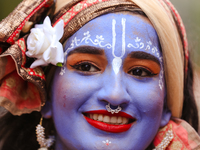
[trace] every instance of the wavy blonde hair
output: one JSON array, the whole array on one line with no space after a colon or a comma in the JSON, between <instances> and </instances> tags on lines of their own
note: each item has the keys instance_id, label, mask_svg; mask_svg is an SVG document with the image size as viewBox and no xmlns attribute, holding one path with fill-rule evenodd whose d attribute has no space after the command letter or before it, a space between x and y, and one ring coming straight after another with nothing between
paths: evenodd
<instances>
[{"instance_id":1,"label":"wavy blonde hair","mask_svg":"<svg viewBox=\"0 0 200 150\"><path fill-rule=\"evenodd\" d=\"M172 113L172 116L177 117L181 117L183 104L184 81L184 55L182 43L172 15L171 17L171 13L166 13L171 11L167 7L163 2L163 6L158 0L130 0L132 1L139 6L142 10L147 16L153 25L158 35L160 42L162 50L164 63L165 76L167 92L167 100L168 106Z\"/></svg>"}]
</instances>

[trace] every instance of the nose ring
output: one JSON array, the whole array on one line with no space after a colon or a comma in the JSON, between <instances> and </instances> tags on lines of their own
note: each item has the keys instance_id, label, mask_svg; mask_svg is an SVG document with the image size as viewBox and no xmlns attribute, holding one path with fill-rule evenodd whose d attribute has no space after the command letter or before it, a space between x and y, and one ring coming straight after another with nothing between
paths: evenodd
<instances>
[{"instance_id":1,"label":"nose ring","mask_svg":"<svg viewBox=\"0 0 200 150\"><path fill-rule=\"evenodd\" d=\"M110 103L109 102L106 106L107 111L113 113L111 114L118 113L123 109L118 105L119 106L115 109L113 109L110 107Z\"/></svg>"}]
</instances>

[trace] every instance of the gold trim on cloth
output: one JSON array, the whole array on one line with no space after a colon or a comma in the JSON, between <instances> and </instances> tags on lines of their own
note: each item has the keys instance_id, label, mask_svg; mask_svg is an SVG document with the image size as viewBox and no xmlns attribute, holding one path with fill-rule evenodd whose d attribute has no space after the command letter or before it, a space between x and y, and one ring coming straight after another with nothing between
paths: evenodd
<instances>
[{"instance_id":1,"label":"gold trim on cloth","mask_svg":"<svg viewBox=\"0 0 200 150\"><path fill-rule=\"evenodd\" d=\"M22 55L22 51L18 44L17 43L13 45L8 49L8 50L1 55L0 54L0 58L3 57L7 56L11 56L13 59L15 63L18 74L22 79L29 82L34 83L40 92L40 94L42 102L43 104L46 100L46 91L45 80L40 77L38 77L34 75L29 75L31 74L30 69L28 68L22 67L23 59ZM42 70L43 69L36 68L34 69L33 69L36 74L40 75L44 74ZM29 73L30 71L30 74Z\"/></svg>"},{"instance_id":2,"label":"gold trim on cloth","mask_svg":"<svg viewBox=\"0 0 200 150\"><path fill-rule=\"evenodd\" d=\"M32 109L26 108L20 110L16 108L15 104L13 103L8 99L4 97L0 97L0 106L2 106L8 110L12 110L12 112L10 113L17 115L21 115L25 113L31 113L33 111L40 111L41 109L41 107Z\"/></svg>"},{"instance_id":3,"label":"gold trim on cloth","mask_svg":"<svg viewBox=\"0 0 200 150\"><path fill-rule=\"evenodd\" d=\"M39 7L42 2L45 2L45 4L48 4L54 0L24 0L17 6L13 12L8 15L5 19L1 21L0 26L0 41L5 42L10 38L15 41L18 39L23 26L24 26L26 21L27 21L31 18L32 21L34 18L38 20L39 18L37 14L38 13L41 15L42 12L41 11L36 13L34 12L37 7ZM42 10L44 12L47 8L43 7L45 8ZM38 10L40 9L42 8L38 8ZM7 42L11 43L10 41ZM34 21L36 21L35 19Z\"/></svg>"},{"instance_id":4,"label":"gold trim on cloth","mask_svg":"<svg viewBox=\"0 0 200 150\"><path fill-rule=\"evenodd\" d=\"M47 98L46 85L46 83L43 70L39 67L33 69L31 68L27 68L24 66L26 62L26 54L25 56L26 49L25 38L24 40L23 38L18 40L18 41L2 54L0 56L0 60L8 59L10 56L13 60L16 68L11 73L4 75L4 73L0 79L3 84L0 85L1 93L2 91L0 98L0 105L4 107L8 110L13 114L16 115L20 115L24 113L29 113L33 111L40 111L41 107L45 102ZM16 85L16 82L21 85ZM17 71L16 75L13 73ZM15 77L17 74L18 78Z\"/></svg>"},{"instance_id":5,"label":"gold trim on cloth","mask_svg":"<svg viewBox=\"0 0 200 150\"><path fill-rule=\"evenodd\" d=\"M23 38L19 37L22 36L21 31L25 33L24 31L28 32L34 24L38 23L47 15L52 15L55 5L54 0L23 0L15 9L10 15L0 22L0 69L0 90L1 88L0 104L10 111L13 115L20 115L24 113L29 113L33 111L40 111L41 107L46 101L46 85L45 76L42 68L40 67L34 68L34 69L26 67L27 60L26 51L26 39L27 35ZM23 27L27 27L25 31ZM13 80L10 76L14 77ZM18 86L15 82L17 82Z\"/></svg>"},{"instance_id":6,"label":"gold trim on cloth","mask_svg":"<svg viewBox=\"0 0 200 150\"><path fill-rule=\"evenodd\" d=\"M63 18L65 23L68 22L64 30L64 34L61 40L60 39L61 43L64 43L68 37L69 38L72 35L79 29L88 22L93 19L99 16L107 13L116 12L122 10L128 10L126 11L136 10L134 9L139 7L132 2L130 2L126 0L108 0L110 1L106 1L92 5L88 7L85 9L81 10L83 6L79 5L78 4L75 8L77 9L74 11L81 11L69 21L71 15L73 15L73 13L70 14L69 12L65 11L64 12L64 8L67 10L69 10L69 8L67 8L63 7L63 9L56 14L52 22L52 24L55 24L58 20L59 18L63 16L65 18ZM66 7L72 6L71 5L71 4L66 5Z\"/></svg>"}]
</instances>

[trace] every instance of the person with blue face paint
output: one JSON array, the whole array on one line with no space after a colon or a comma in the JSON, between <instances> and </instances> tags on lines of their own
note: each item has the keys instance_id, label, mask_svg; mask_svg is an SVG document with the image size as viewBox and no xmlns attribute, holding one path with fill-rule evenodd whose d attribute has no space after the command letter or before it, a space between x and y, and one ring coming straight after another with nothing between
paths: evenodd
<instances>
[{"instance_id":1,"label":"person with blue face paint","mask_svg":"<svg viewBox=\"0 0 200 150\"><path fill-rule=\"evenodd\" d=\"M31 29L28 35L20 38L7 49L2 46L2 53L0 57L1 73L0 104L10 111L12 115L8 112L1 118L0 129L0 135L6 135L1 138L2 144L2 149L36 149L40 146L40 150L51 148L57 150L80 149L90 150L97 149L126 149L130 150L171 149L200 149L200 138L196 132L198 127L198 119L197 110L192 90L192 69L188 54L188 48L186 34L180 17L171 3L167 0L134 0L130 1L124 0L81 0L75 1L57 0L54 14L50 21L47 16L41 25L37 24L32 28L32 24L38 22L32 16L42 15L41 10L51 8L53 1L41 2L36 6L32 2L29 6L34 6L31 14L25 17L30 18L20 24L23 28L18 28L6 39L1 39L7 42L13 42L16 31L26 34L25 29ZM19 7L27 5L29 0L24 0ZM36 140L34 129L37 124L36 130L38 145ZM41 112L31 112L35 110L39 111L43 105ZM20 133L19 137L12 136ZM39 118L42 118L38 126ZM9 133L5 132L13 128ZM20 115L19 118L13 115ZM22 90L26 91L23 95ZM9 18L5 21L9 22Z\"/></svg>"},{"instance_id":2,"label":"person with blue face paint","mask_svg":"<svg viewBox=\"0 0 200 150\"><path fill-rule=\"evenodd\" d=\"M166 98L166 90L164 86L163 66L162 56L157 35L154 29L148 20L144 17L140 15L127 12L120 12L107 14L96 18L87 23L72 36L67 41L65 48L66 60L65 74L60 75L60 68L56 69L52 85L52 115L58 135L56 149L78 149L77 145L82 145L82 149L96 149L94 148L104 149L108 148L113 149L124 149L124 144L129 149L144 149L149 145L156 135L158 128L166 125L170 119L171 114L170 111L163 112L164 99ZM108 112L105 108L108 104L115 109L119 106L122 111L113 113ZM98 36L101 36L101 44L94 43ZM108 140L112 142L109 147L101 142ZM148 46L156 49L157 51L147 50ZM77 137L75 140L70 137ZM65 145L68 141L70 145ZM107 24L104 23L106 20Z\"/></svg>"}]
</instances>

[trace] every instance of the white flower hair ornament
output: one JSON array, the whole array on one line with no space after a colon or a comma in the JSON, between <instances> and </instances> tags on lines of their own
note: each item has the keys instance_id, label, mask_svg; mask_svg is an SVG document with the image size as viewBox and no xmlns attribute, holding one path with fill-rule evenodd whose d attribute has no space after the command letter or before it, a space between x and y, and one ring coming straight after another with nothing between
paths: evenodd
<instances>
[{"instance_id":1,"label":"white flower hair ornament","mask_svg":"<svg viewBox=\"0 0 200 150\"><path fill-rule=\"evenodd\" d=\"M27 50L26 54L28 57L37 58L31 65L30 68L34 68L38 66L46 66L50 63L57 66L62 66L62 64L64 61L64 56L63 47L61 43L59 41L62 37L64 33L64 22L65 21L61 20L53 27L51 26L51 22L49 17L47 16L44 21L43 24L37 24L34 26L36 27L31 29L31 32L27 39L27 46L28 52Z\"/></svg>"}]
</instances>

